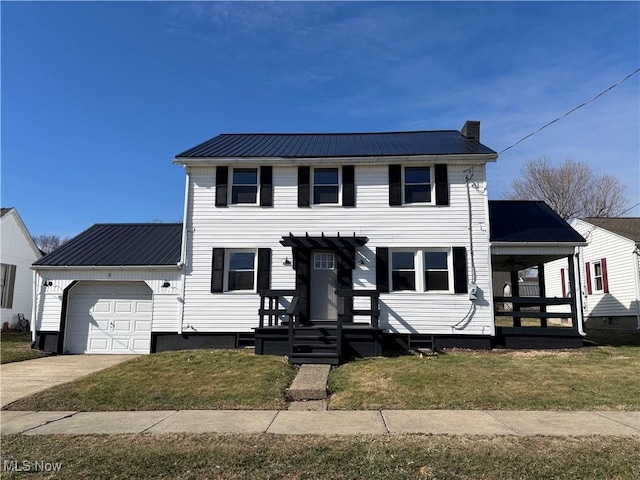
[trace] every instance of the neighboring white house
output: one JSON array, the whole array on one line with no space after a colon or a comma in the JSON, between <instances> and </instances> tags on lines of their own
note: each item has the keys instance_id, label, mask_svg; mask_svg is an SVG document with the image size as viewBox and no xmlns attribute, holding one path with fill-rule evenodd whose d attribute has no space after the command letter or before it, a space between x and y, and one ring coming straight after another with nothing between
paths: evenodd
<instances>
[{"instance_id":1,"label":"neighboring white house","mask_svg":"<svg viewBox=\"0 0 640 480\"><path fill-rule=\"evenodd\" d=\"M30 234L15 208L2 208L0 215L0 229L1 235L0 250L1 262L0 281L0 324L8 323L11 328L16 328L18 321L18 315L22 314L27 319L31 319L33 300L33 273L30 269L31 264L43 255L34 242Z\"/></svg>"},{"instance_id":2,"label":"neighboring white house","mask_svg":"<svg viewBox=\"0 0 640 480\"><path fill-rule=\"evenodd\" d=\"M237 347L254 344L258 354L287 354L292 361L336 363L349 356L378 356L384 348L425 346L491 348L496 338L492 284L492 250L497 249L497 270L511 271L511 260L539 263L564 256L583 240L549 209L536 204L503 203L494 205L497 244L490 241L490 206L487 198L486 163L497 160L497 153L480 143L480 122L467 122L461 130L330 134L223 134L177 155L173 162L184 167L186 179L183 225L96 225L36 264L38 296L34 338L41 348L61 352L151 352L184 348ZM527 225L513 221L534 214L545 232L542 244ZM581 341L579 328L565 334Z\"/></svg>"},{"instance_id":3,"label":"neighboring white house","mask_svg":"<svg viewBox=\"0 0 640 480\"><path fill-rule=\"evenodd\" d=\"M585 238L588 244L578 249L580 273L580 289L582 293L585 322L588 327L595 328L630 329L640 329L640 218L593 218L575 219L570 222L573 228ZM570 286L564 263L554 262L548 267L549 291L558 296L567 296Z\"/></svg>"}]
</instances>

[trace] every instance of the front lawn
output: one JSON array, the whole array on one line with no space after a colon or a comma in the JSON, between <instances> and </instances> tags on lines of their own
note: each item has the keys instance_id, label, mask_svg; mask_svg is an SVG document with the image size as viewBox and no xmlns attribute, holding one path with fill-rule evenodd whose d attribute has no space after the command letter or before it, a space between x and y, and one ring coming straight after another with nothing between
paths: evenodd
<instances>
[{"instance_id":1,"label":"front lawn","mask_svg":"<svg viewBox=\"0 0 640 480\"><path fill-rule=\"evenodd\" d=\"M46 356L47 354L39 350L30 349L31 341L31 332L6 331L1 333L0 338L0 364L22 361Z\"/></svg>"},{"instance_id":2,"label":"front lawn","mask_svg":"<svg viewBox=\"0 0 640 480\"><path fill-rule=\"evenodd\" d=\"M383 479L387 480L422 479L428 480L443 479L627 479L640 478L640 438L584 437L578 438L497 436L488 438L439 435L321 436L227 435L206 434L202 435L166 434L162 435L33 435L6 435L2 437L2 449L5 468L2 478L24 478L24 473L10 472L11 465L34 467L36 461L49 463L50 469L59 468L54 478L72 480L160 478L185 479ZM53 478L49 473L32 474L35 478Z\"/></svg>"},{"instance_id":3,"label":"front lawn","mask_svg":"<svg viewBox=\"0 0 640 480\"><path fill-rule=\"evenodd\" d=\"M633 346L598 346L567 350L514 350L473 351L452 349L433 358L421 358L411 355L388 358L363 359L348 363L332 371L329 379L330 409L475 409L548 410L640 410L640 348Z\"/></svg>"},{"instance_id":4,"label":"front lawn","mask_svg":"<svg viewBox=\"0 0 640 480\"><path fill-rule=\"evenodd\" d=\"M288 365L282 357L268 356L255 356L252 352L240 350L193 350L189 351L167 352L142 356L69 383L63 384L19 400L5 408L13 410L128 411L133 410L207 409L281 409L285 407L284 392L295 376L295 369Z\"/></svg>"}]
</instances>

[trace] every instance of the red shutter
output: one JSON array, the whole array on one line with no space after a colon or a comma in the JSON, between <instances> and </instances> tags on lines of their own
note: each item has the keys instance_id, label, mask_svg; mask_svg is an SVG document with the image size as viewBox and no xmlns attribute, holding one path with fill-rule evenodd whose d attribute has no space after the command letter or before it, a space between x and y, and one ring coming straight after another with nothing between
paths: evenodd
<instances>
[{"instance_id":1,"label":"red shutter","mask_svg":"<svg viewBox=\"0 0 640 480\"><path fill-rule=\"evenodd\" d=\"M609 293L608 278L606 260L607 259L603 258L601 260L602 279L603 285L603 289L604 293Z\"/></svg>"},{"instance_id":2,"label":"red shutter","mask_svg":"<svg viewBox=\"0 0 640 480\"><path fill-rule=\"evenodd\" d=\"M585 271L587 286L587 292L590 296L592 293L592 282L590 268L590 263L586 261L585 266Z\"/></svg>"},{"instance_id":3,"label":"red shutter","mask_svg":"<svg viewBox=\"0 0 640 480\"><path fill-rule=\"evenodd\" d=\"M566 287L565 278L565 270L563 267L560 271L561 275L561 281L562 293L562 297L565 298L567 297Z\"/></svg>"}]
</instances>

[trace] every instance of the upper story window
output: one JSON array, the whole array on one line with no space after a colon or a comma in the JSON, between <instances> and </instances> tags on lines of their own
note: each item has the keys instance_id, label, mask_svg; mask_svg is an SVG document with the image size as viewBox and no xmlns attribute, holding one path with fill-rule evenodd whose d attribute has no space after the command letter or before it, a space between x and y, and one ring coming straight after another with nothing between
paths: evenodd
<instances>
[{"instance_id":1,"label":"upper story window","mask_svg":"<svg viewBox=\"0 0 640 480\"><path fill-rule=\"evenodd\" d=\"M398 291L439 292L452 292L451 286L453 282L453 270L451 266L451 250L445 248L426 249L398 250L391 252L391 290Z\"/></svg>"},{"instance_id":2,"label":"upper story window","mask_svg":"<svg viewBox=\"0 0 640 480\"><path fill-rule=\"evenodd\" d=\"M422 166L420 167L405 167L403 181L404 187L403 191L404 195L404 204L426 203L431 203L432 199L432 193L431 170L429 166Z\"/></svg>"},{"instance_id":3,"label":"upper story window","mask_svg":"<svg viewBox=\"0 0 640 480\"><path fill-rule=\"evenodd\" d=\"M339 204L340 186L340 168L313 168L313 204Z\"/></svg>"},{"instance_id":4,"label":"upper story window","mask_svg":"<svg viewBox=\"0 0 640 480\"><path fill-rule=\"evenodd\" d=\"M231 204L257 204L258 186L258 168L233 168L232 173Z\"/></svg>"}]
</instances>

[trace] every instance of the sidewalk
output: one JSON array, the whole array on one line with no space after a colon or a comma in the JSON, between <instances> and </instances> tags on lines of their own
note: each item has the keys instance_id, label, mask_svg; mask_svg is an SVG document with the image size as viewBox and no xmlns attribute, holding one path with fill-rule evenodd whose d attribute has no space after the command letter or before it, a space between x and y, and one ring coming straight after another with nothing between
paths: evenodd
<instances>
[{"instance_id":1,"label":"sidewalk","mask_svg":"<svg viewBox=\"0 0 640 480\"><path fill-rule=\"evenodd\" d=\"M564 411L428 410L336 411L220 410L186 410L182 411L76 412L46 412L0 411L0 430L1 434L20 433L31 435L51 434L198 433L247 433L345 435L352 434L391 434L414 433L464 435L505 435L528 436L537 435L570 436L640 436L640 412L594 411Z\"/></svg>"}]
</instances>

